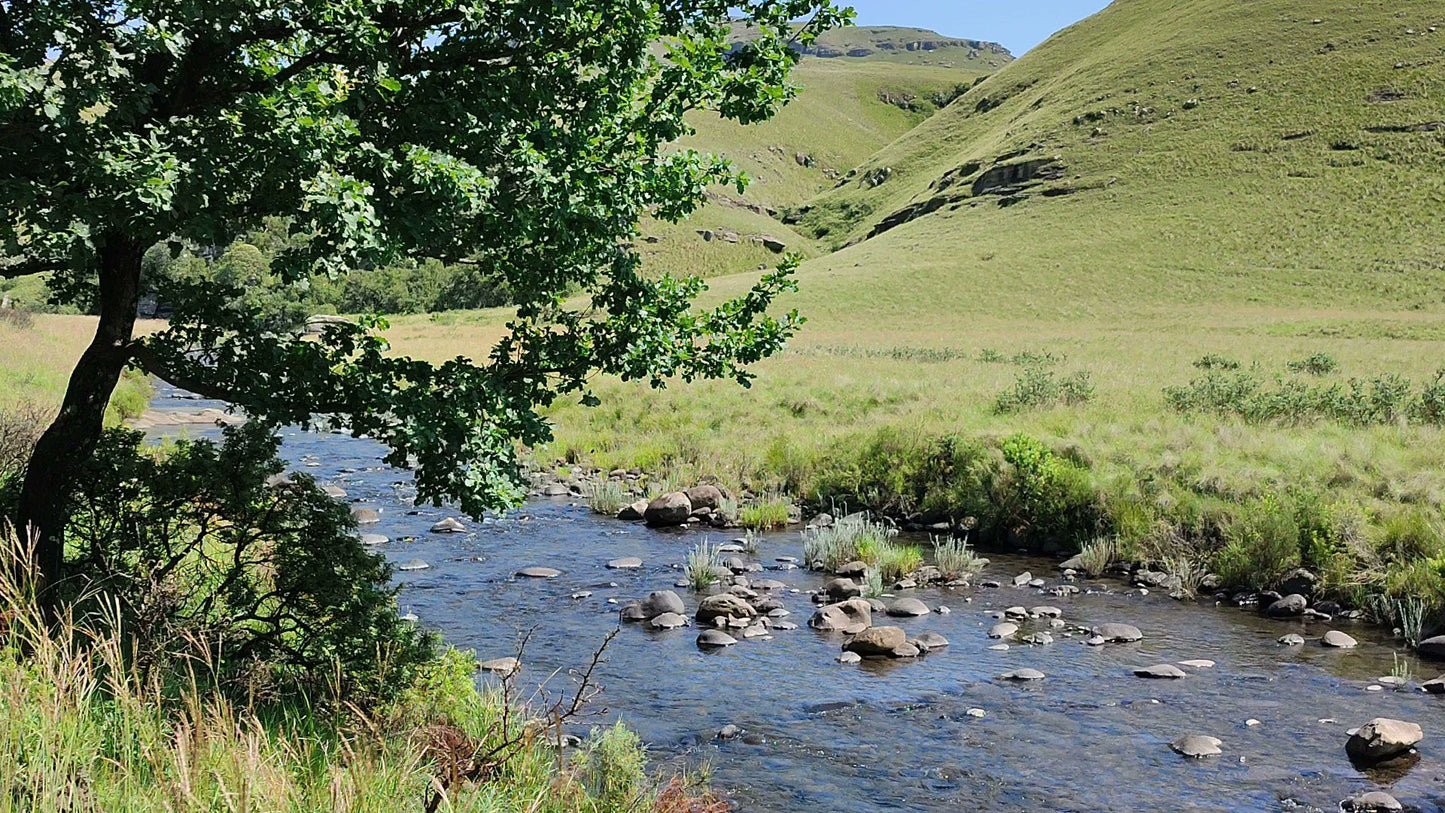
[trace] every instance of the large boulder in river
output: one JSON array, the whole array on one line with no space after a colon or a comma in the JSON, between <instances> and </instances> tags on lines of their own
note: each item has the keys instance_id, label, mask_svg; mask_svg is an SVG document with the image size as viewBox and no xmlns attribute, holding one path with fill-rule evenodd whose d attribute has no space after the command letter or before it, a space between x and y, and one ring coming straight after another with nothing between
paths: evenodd
<instances>
[{"instance_id":1,"label":"large boulder in river","mask_svg":"<svg viewBox=\"0 0 1445 813\"><path fill-rule=\"evenodd\" d=\"M646 500L639 500L621 509L618 514L617 519L625 521L634 521L643 520L647 509L650 503Z\"/></svg>"},{"instance_id":2,"label":"large boulder in river","mask_svg":"<svg viewBox=\"0 0 1445 813\"><path fill-rule=\"evenodd\" d=\"M710 624L719 619L733 620L754 618L757 614L754 608L741 598L729 593L724 593L706 597L700 603L695 616L700 624Z\"/></svg>"},{"instance_id":3,"label":"large boulder in river","mask_svg":"<svg viewBox=\"0 0 1445 813\"><path fill-rule=\"evenodd\" d=\"M818 609L808 622L809 626L817 630L842 632L846 634L857 634L871 626L871 605L867 601L860 599L852 599L847 601L829 605Z\"/></svg>"},{"instance_id":4,"label":"large boulder in river","mask_svg":"<svg viewBox=\"0 0 1445 813\"><path fill-rule=\"evenodd\" d=\"M715 511L719 508L724 497L720 489L711 485L701 485L687 490L685 494L691 505L692 512L704 508Z\"/></svg>"},{"instance_id":5,"label":"large boulder in river","mask_svg":"<svg viewBox=\"0 0 1445 813\"><path fill-rule=\"evenodd\" d=\"M1269 605L1266 609L1266 616L1273 618L1291 618L1303 615L1308 605L1308 601L1306 597L1298 593L1294 593L1283 597Z\"/></svg>"},{"instance_id":6,"label":"large boulder in river","mask_svg":"<svg viewBox=\"0 0 1445 813\"><path fill-rule=\"evenodd\" d=\"M887 614L894 617L919 617L929 615L931 611L921 600L910 597L896 599L887 609Z\"/></svg>"},{"instance_id":7,"label":"large boulder in river","mask_svg":"<svg viewBox=\"0 0 1445 813\"><path fill-rule=\"evenodd\" d=\"M1445 635L1439 635L1427 639L1420 642L1417 647L1417 654L1421 657L1433 660L1441 661L1445 661Z\"/></svg>"},{"instance_id":8,"label":"large boulder in river","mask_svg":"<svg viewBox=\"0 0 1445 813\"><path fill-rule=\"evenodd\" d=\"M828 582L824 587L824 592L830 600L836 602L861 596L862 591L860 586L851 579L839 578Z\"/></svg>"},{"instance_id":9,"label":"large boulder in river","mask_svg":"<svg viewBox=\"0 0 1445 813\"><path fill-rule=\"evenodd\" d=\"M683 601L673 590L664 590L650 593L640 604L644 618L648 620L667 613L685 614L686 610Z\"/></svg>"},{"instance_id":10,"label":"large boulder in river","mask_svg":"<svg viewBox=\"0 0 1445 813\"><path fill-rule=\"evenodd\" d=\"M1221 747L1223 743L1220 739L1206 735L1188 735L1177 739L1171 743L1170 747L1177 753L1188 758L1197 759L1213 756L1218 756L1222 754Z\"/></svg>"},{"instance_id":11,"label":"large boulder in river","mask_svg":"<svg viewBox=\"0 0 1445 813\"><path fill-rule=\"evenodd\" d=\"M1138 628L1131 625L1118 623L1104 623L1091 628L1092 639L1102 639L1101 643L1123 643L1136 642L1142 640L1143 634Z\"/></svg>"},{"instance_id":12,"label":"large boulder in river","mask_svg":"<svg viewBox=\"0 0 1445 813\"><path fill-rule=\"evenodd\" d=\"M1376 718L1353 732L1346 744L1346 752L1354 762L1365 765L1374 765L1404 754L1424 738L1420 725L1388 718Z\"/></svg>"},{"instance_id":13,"label":"large boulder in river","mask_svg":"<svg viewBox=\"0 0 1445 813\"><path fill-rule=\"evenodd\" d=\"M871 627L858 633L845 646L843 650L853 652L865 658L898 657L898 652L907 642L907 634L899 627ZM913 654L917 654L916 648Z\"/></svg>"},{"instance_id":14,"label":"large boulder in river","mask_svg":"<svg viewBox=\"0 0 1445 813\"><path fill-rule=\"evenodd\" d=\"M693 507L685 492L673 492L656 497L647 507L644 512L644 518L647 524L656 527L664 527L681 525L687 522L692 513Z\"/></svg>"}]
</instances>

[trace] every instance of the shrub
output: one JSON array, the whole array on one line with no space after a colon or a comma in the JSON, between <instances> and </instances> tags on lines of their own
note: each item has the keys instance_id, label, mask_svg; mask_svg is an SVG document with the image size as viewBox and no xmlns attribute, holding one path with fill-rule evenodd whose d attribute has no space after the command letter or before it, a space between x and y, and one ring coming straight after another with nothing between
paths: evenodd
<instances>
[{"instance_id":1,"label":"shrub","mask_svg":"<svg viewBox=\"0 0 1445 813\"><path fill-rule=\"evenodd\" d=\"M1225 544L1215 557L1215 570L1226 584L1245 585L1259 589L1271 587L1288 572L1300 566L1299 529L1295 515L1275 497L1271 495L1250 501L1239 507L1224 529Z\"/></svg>"},{"instance_id":2,"label":"shrub","mask_svg":"<svg viewBox=\"0 0 1445 813\"><path fill-rule=\"evenodd\" d=\"M1271 387L1250 373L1211 371L1186 386L1166 388L1165 397L1170 406L1178 412L1199 412L1238 417L1248 422L1292 425L1325 420L1356 426L1386 425L1405 420L1438 425L1445 416L1445 377L1438 377L1417 393L1411 381L1395 374L1387 374L1368 379L1352 379L1347 382L1311 383L1294 379L1278 379Z\"/></svg>"},{"instance_id":3,"label":"shrub","mask_svg":"<svg viewBox=\"0 0 1445 813\"><path fill-rule=\"evenodd\" d=\"M119 429L106 432L70 505L70 583L74 596L98 595L122 634L135 642L139 668L164 667L189 656L192 644L204 641L213 661L233 668L216 674L221 689L251 693L294 688L311 692L340 689L355 704L388 697L432 654L432 640L398 616L387 561L362 547L347 507L329 498L306 474L276 482L284 467L276 454L280 440L267 426L254 422L226 429L222 442L179 440L164 455L142 447L142 434Z\"/></svg>"},{"instance_id":4,"label":"shrub","mask_svg":"<svg viewBox=\"0 0 1445 813\"><path fill-rule=\"evenodd\" d=\"M1316 376L1325 376L1337 370L1339 366L1338 362L1333 356L1323 353L1318 353L1303 359L1288 362L1287 366L1290 371L1298 373L1304 373Z\"/></svg>"},{"instance_id":5,"label":"shrub","mask_svg":"<svg viewBox=\"0 0 1445 813\"><path fill-rule=\"evenodd\" d=\"M620 482L610 480L597 483L588 489L588 502L592 512L608 516L615 516L632 501Z\"/></svg>"},{"instance_id":6,"label":"shrub","mask_svg":"<svg viewBox=\"0 0 1445 813\"><path fill-rule=\"evenodd\" d=\"M6 325L15 330L23 331L33 329L34 321L32 313L27 309L12 306L8 307L0 307L0 325Z\"/></svg>"},{"instance_id":7,"label":"shrub","mask_svg":"<svg viewBox=\"0 0 1445 813\"><path fill-rule=\"evenodd\" d=\"M1001 449L1005 467L993 473L988 490L996 511L994 522L998 530L1021 532L1038 540L1051 539L1073 546L1093 537L1099 526L1101 515L1097 493L1086 469L1057 455L1049 448L1034 438L1019 433L1005 440Z\"/></svg>"},{"instance_id":8,"label":"shrub","mask_svg":"<svg viewBox=\"0 0 1445 813\"><path fill-rule=\"evenodd\" d=\"M934 563L944 578L948 580L972 578L982 572L987 565L988 560L978 556L964 539L939 540L935 538L934 543Z\"/></svg>"},{"instance_id":9,"label":"shrub","mask_svg":"<svg viewBox=\"0 0 1445 813\"><path fill-rule=\"evenodd\" d=\"M690 588L695 591L701 592L718 581L717 570L722 567L721 553L709 540L705 539L689 551L685 565L685 576Z\"/></svg>"},{"instance_id":10,"label":"shrub","mask_svg":"<svg viewBox=\"0 0 1445 813\"><path fill-rule=\"evenodd\" d=\"M1231 358L1217 354L1208 354L1193 362L1193 366L1199 369L1206 370L1238 370L1241 366L1240 362Z\"/></svg>"},{"instance_id":11,"label":"shrub","mask_svg":"<svg viewBox=\"0 0 1445 813\"><path fill-rule=\"evenodd\" d=\"M1078 371L1066 377L1059 376L1052 370L1038 363L1030 363L1025 366L1016 378L1013 387L998 396L994 408L997 413L1006 414L1051 407L1061 404L1072 406L1087 403L1093 399L1095 391L1088 371Z\"/></svg>"},{"instance_id":12,"label":"shrub","mask_svg":"<svg viewBox=\"0 0 1445 813\"><path fill-rule=\"evenodd\" d=\"M638 810L651 790L647 772L647 756L645 747L637 734L628 729L620 721L612 726L593 730L577 758L577 773L586 790L600 803L613 810Z\"/></svg>"}]
</instances>

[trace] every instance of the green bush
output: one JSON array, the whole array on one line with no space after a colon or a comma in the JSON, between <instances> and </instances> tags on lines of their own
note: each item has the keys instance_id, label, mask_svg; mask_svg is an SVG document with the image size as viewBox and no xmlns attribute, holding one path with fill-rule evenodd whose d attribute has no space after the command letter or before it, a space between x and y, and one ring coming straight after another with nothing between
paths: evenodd
<instances>
[{"instance_id":1,"label":"green bush","mask_svg":"<svg viewBox=\"0 0 1445 813\"><path fill-rule=\"evenodd\" d=\"M1061 376L1039 363L1030 363L1021 370L1011 388L998 396L995 403L995 413L1006 414L1052 407L1062 404L1072 406L1087 403L1093 399L1095 390L1088 371L1078 371L1068 376Z\"/></svg>"},{"instance_id":2,"label":"green bush","mask_svg":"<svg viewBox=\"0 0 1445 813\"><path fill-rule=\"evenodd\" d=\"M1241 366L1240 362L1231 358L1217 354L1208 354L1193 362L1193 366L1199 369L1206 370L1238 370Z\"/></svg>"},{"instance_id":3,"label":"green bush","mask_svg":"<svg viewBox=\"0 0 1445 813\"><path fill-rule=\"evenodd\" d=\"M270 428L256 422L226 429L222 442L181 440L165 451L144 448L142 433L116 429L106 432L69 507L69 583L77 600L92 598L117 617L119 632L134 643L139 667L169 667L177 659L193 657L192 647L200 641L213 648L213 661L233 667L216 675L220 689L248 694L295 690L324 695L338 689L355 704L390 697L432 653L432 640L398 615L386 559L367 551L357 537L348 508L329 497L305 474L277 481L285 467L276 454L280 441Z\"/></svg>"},{"instance_id":4,"label":"green bush","mask_svg":"<svg viewBox=\"0 0 1445 813\"><path fill-rule=\"evenodd\" d=\"M771 530L786 527L791 521L793 509L792 501L783 495L769 495L744 505L737 510L737 523L748 530Z\"/></svg>"},{"instance_id":5,"label":"green bush","mask_svg":"<svg viewBox=\"0 0 1445 813\"><path fill-rule=\"evenodd\" d=\"M593 730L576 760L577 773L584 787L605 809L621 811L645 808L647 799L651 792L651 784L647 775L647 753L641 739L619 721L614 726Z\"/></svg>"},{"instance_id":6,"label":"green bush","mask_svg":"<svg viewBox=\"0 0 1445 813\"><path fill-rule=\"evenodd\" d=\"M1037 541L1054 540L1074 549L1097 534L1102 518L1098 495L1088 471L1080 466L1057 455L1040 441L1019 433L1006 439L1002 446L1003 467L994 473L988 488L996 513L992 518L996 531L1018 531Z\"/></svg>"},{"instance_id":7,"label":"green bush","mask_svg":"<svg viewBox=\"0 0 1445 813\"><path fill-rule=\"evenodd\" d=\"M1284 575L1300 566L1300 535L1298 521L1291 509L1271 494L1240 505L1223 529L1225 544L1214 558L1214 569L1226 585L1241 585L1262 589L1274 586Z\"/></svg>"},{"instance_id":8,"label":"green bush","mask_svg":"<svg viewBox=\"0 0 1445 813\"><path fill-rule=\"evenodd\" d=\"M1286 365L1291 372L1302 373L1317 376L1324 376L1334 372L1338 369L1339 365L1337 361L1333 356L1323 353L1318 353L1303 359L1291 361Z\"/></svg>"},{"instance_id":9,"label":"green bush","mask_svg":"<svg viewBox=\"0 0 1445 813\"><path fill-rule=\"evenodd\" d=\"M1295 379L1277 379L1271 387L1250 372L1225 372L1212 369L1186 386L1166 388L1165 394L1168 404L1178 412L1197 412L1238 417L1248 422L1293 425L1326 420L1354 426L1388 425L1405 420L1438 425L1445 417L1445 379L1439 377L1417 393L1411 381L1395 374L1388 374L1369 379L1351 379L1347 382L1311 383Z\"/></svg>"}]
</instances>

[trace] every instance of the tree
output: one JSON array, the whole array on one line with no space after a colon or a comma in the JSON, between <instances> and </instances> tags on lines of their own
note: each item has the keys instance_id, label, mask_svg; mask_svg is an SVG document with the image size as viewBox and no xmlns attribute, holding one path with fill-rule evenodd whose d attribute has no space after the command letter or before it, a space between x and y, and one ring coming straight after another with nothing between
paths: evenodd
<instances>
[{"instance_id":1,"label":"tree","mask_svg":"<svg viewBox=\"0 0 1445 813\"><path fill-rule=\"evenodd\" d=\"M565 394L595 404L587 380L600 372L662 385L671 378L727 377L748 383L747 365L777 350L800 322L796 314L770 315L775 298L792 287L790 263L763 277L747 295L709 310L694 308L702 284L692 279L643 279L629 243L644 212L675 221L699 207L710 184L745 182L725 161L668 146L689 131L684 115L703 108L744 124L764 120L788 99L796 48L852 15L827 0L50 0L2 0L0 9L0 253L10 257L0 275L50 271L55 297L90 305L100 317L96 335L74 370L59 414L37 445L18 498L18 521L38 534L41 575L52 584L64 574L65 496L100 436L106 404L123 369L133 365L187 389L235 403L256 419L282 425L332 421L390 444L392 465L414 467L420 500L456 500L469 514L517 502L522 495L514 448L550 437L539 410ZM166 330L140 338L133 333L143 257L150 248L221 247L276 216L286 217L291 244L271 269L288 282L408 258L471 263L510 286L519 304L507 337L477 361L460 358L437 366L390 354L376 320L330 327L318 341L277 330L223 280L183 277L159 282L175 313ZM582 306L568 306L568 290L585 292Z\"/></svg>"}]
</instances>

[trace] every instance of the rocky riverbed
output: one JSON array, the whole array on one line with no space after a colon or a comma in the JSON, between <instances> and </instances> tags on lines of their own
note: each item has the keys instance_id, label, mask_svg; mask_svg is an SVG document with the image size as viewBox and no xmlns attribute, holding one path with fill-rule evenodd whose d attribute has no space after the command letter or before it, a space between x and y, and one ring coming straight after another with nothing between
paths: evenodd
<instances>
[{"instance_id":1,"label":"rocky riverbed","mask_svg":"<svg viewBox=\"0 0 1445 813\"><path fill-rule=\"evenodd\" d=\"M803 546L797 530L763 535L755 554L737 553L741 583L711 599L678 586L688 549L704 538L728 544L729 532L706 528L660 530L594 515L572 495L539 500L508 517L473 522L444 509L412 508L408 476L381 466L379 445L332 435L292 434L284 450L289 459L355 506L365 539L397 564L403 609L490 664L483 681L509 674L528 690L544 680L559 694L572 688L565 670L581 666L632 606L602 670L604 720L622 718L648 741L660 766L703 766L740 809L761 811L990 810L1293 810L1390 809L1391 798L1416 811L1445 809L1445 742L1439 742L1442 701L1422 687L1444 669L1405 655L1388 633L1349 619L1292 614L1172 600L1161 590L1065 576L1053 560L999 555L970 587L924 587L869 601L839 595L831 612L812 600L834 577L797 567ZM528 632L532 638L519 663L507 661ZM816 613L835 617L809 626Z\"/></svg>"}]
</instances>

